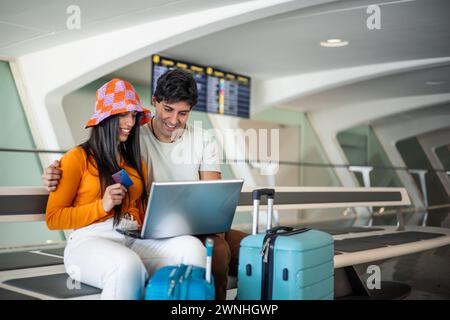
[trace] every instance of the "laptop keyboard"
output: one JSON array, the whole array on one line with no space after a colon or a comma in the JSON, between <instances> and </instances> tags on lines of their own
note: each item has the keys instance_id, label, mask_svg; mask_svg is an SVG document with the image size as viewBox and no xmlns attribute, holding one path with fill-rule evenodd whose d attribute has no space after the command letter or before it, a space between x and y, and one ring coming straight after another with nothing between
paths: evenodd
<instances>
[{"instance_id":1,"label":"laptop keyboard","mask_svg":"<svg viewBox=\"0 0 450 320\"><path fill-rule=\"evenodd\" d=\"M116 231L126 236L127 236L140 239L141 237L141 231L140 229L136 230L132 230L116 229Z\"/></svg>"}]
</instances>

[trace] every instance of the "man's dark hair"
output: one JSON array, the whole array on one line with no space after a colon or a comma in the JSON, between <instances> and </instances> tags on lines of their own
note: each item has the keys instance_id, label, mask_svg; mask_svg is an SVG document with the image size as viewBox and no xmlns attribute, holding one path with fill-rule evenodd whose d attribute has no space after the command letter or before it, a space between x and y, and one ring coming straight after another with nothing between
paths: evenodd
<instances>
[{"instance_id":1,"label":"man's dark hair","mask_svg":"<svg viewBox=\"0 0 450 320\"><path fill-rule=\"evenodd\" d=\"M178 69L172 69L164 73L158 80L156 89L154 95L157 101L158 102L175 103L183 101L190 105L191 109L196 105L198 96L197 85L191 73Z\"/></svg>"}]
</instances>

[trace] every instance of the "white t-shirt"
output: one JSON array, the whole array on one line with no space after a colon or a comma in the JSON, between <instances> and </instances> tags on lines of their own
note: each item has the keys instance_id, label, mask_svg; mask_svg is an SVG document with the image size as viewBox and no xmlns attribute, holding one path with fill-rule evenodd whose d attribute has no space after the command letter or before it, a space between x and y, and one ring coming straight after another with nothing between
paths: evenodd
<instances>
[{"instance_id":1,"label":"white t-shirt","mask_svg":"<svg viewBox=\"0 0 450 320\"><path fill-rule=\"evenodd\" d=\"M180 138L171 143L163 142L157 139L148 124L140 127L140 140L142 156L147 164L149 185L154 181L161 181L200 180L199 171L208 171L221 172L220 167L220 156L218 144L214 136L207 131L200 128L187 124Z\"/></svg>"}]
</instances>

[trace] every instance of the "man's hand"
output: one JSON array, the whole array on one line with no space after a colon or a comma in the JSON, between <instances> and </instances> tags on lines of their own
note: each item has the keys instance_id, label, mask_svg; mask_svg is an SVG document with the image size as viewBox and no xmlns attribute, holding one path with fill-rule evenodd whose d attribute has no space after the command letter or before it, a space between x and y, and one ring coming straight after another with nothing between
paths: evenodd
<instances>
[{"instance_id":1,"label":"man's hand","mask_svg":"<svg viewBox=\"0 0 450 320\"><path fill-rule=\"evenodd\" d=\"M59 168L61 163L57 160L55 160L49 167L45 168L43 175L42 173L42 178L43 184L49 192L56 190L58 184L61 177L62 172Z\"/></svg>"},{"instance_id":2,"label":"man's hand","mask_svg":"<svg viewBox=\"0 0 450 320\"><path fill-rule=\"evenodd\" d=\"M111 185L106 188L105 191L102 201L103 209L107 212L111 211L112 208L117 205L121 204L123 199L124 198L127 191L127 190L124 186L119 183L116 183L118 184Z\"/></svg>"},{"instance_id":3,"label":"man's hand","mask_svg":"<svg viewBox=\"0 0 450 320\"><path fill-rule=\"evenodd\" d=\"M201 171L199 172L200 180L220 180L221 178L221 174L220 172L208 171Z\"/></svg>"}]
</instances>

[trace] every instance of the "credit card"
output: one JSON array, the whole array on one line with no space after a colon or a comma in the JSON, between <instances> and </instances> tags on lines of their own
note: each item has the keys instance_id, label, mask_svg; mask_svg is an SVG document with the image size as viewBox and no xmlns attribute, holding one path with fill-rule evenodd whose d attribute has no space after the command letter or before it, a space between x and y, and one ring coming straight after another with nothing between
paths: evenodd
<instances>
[{"instance_id":1,"label":"credit card","mask_svg":"<svg viewBox=\"0 0 450 320\"><path fill-rule=\"evenodd\" d=\"M133 185L133 183L127 172L123 169L118 172L112 175L113 180L117 183L119 183L128 188L132 185Z\"/></svg>"}]
</instances>

